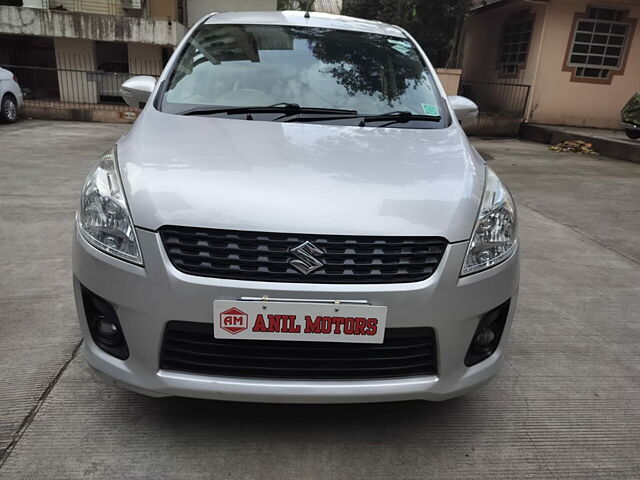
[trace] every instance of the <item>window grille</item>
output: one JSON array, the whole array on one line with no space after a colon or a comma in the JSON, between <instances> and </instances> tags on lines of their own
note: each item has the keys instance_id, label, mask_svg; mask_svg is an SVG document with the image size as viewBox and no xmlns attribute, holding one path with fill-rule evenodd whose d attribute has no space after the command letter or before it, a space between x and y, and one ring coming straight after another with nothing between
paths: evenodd
<instances>
[{"instance_id":1,"label":"window grille","mask_svg":"<svg viewBox=\"0 0 640 480\"><path fill-rule=\"evenodd\" d=\"M595 7L589 7L586 17L578 19L572 38L572 42L567 62L567 66L575 70L574 76L578 78L609 79L611 72L622 69L625 50L632 24L625 20L625 12L621 10Z\"/></svg>"},{"instance_id":2,"label":"window grille","mask_svg":"<svg viewBox=\"0 0 640 480\"><path fill-rule=\"evenodd\" d=\"M534 23L533 15L527 12L505 22L502 33L498 59L498 68L501 74L505 76L517 75L519 69L525 65Z\"/></svg>"}]
</instances>

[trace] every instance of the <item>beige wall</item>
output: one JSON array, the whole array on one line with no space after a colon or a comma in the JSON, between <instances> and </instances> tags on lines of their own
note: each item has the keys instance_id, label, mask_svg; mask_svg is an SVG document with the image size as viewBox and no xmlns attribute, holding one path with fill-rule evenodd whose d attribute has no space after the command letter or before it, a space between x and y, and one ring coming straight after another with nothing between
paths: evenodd
<instances>
[{"instance_id":1,"label":"beige wall","mask_svg":"<svg viewBox=\"0 0 640 480\"><path fill-rule=\"evenodd\" d=\"M465 38L463 54L463 66L462 81L504 83L532 85L541 41L545 5L529 3L523 0L504 7L485 10L470 17L465 26ZM498 57L498 49L500 44L503 24L509 17L522 11L530 11L534 16L533 31L525 64L519 70L516 76L502 77L497 67ZM528 92L526 87L508 87L492 85L473 84L464 88L463 93L472 97L480 106L482 111L507 112L508 116L518 116L518 111L524 110Z\"/></svg>"},{"instance_id":2,"label":"beige wall","mask_svg":"<svg viewBox=\"0 0 640 480\"><path fill-rule=\"evenodd\" d=\"M539 72L532 95L529 122L609 128L618 128L620 121L620 110L634 92L640 90L640 21L637 26L631 45L624 75L615 75L610 85L578 82L571 82L571 73L562 71L575 13L584 12L589 2L581 0L554 1L549 5L546 33L542 48ZM640 19L640 1L628 2L599 2L599 4L625 4L625 8L630 10L630 17Z\"/></svg>"},{"instance_id":3,"label":"beige wall","mask_svg":"<svg viewBox=\"0 0 640 480\"><path fill-rule=\"evenodd\" d=\"M552 0L547 4L532 4L523 0L500 8L488 9L471 17L465 27L463 80L467 81L520 83L532 85L527 112L527 122L538 123L616 128L620 121L619 111L634 92L640 90L640 20L632 41L624 75L615 75L610 85L606 85L571 81L571 73L563 71L566 51L570 37L575 13L584 13L589 4L618 6L630 10L630 17L640 19L640 0L607 0L596 2L585 0ZM503 21L512 13L530 7L536 15L533 34L525 67L521 69L517 78L501 78L496 67L497 54Z\"/></svg>"},{"instance_id":4,"label":"beige wall","mask_svg":"<svg viewBox=\"0 0 640 480\"><path fill-rule=\"evenodd\" d=\"M173 20L177 20L177 0L149 0L149 16L154 19L166 20L168 19Z\"/></svg>"},{"instance_id":5,"label":"beige wall","mask_svg":"<svg viewBox=\"0 0 640 480\"><path fill-rule=\"evenodd\" d=\"M276 10L277 6L277 0L187 0L187 18L189 26L193 25L204 16L212 12L237 11L255 11Z\"/></svg>"},{"instance_id":6,"label":"beige wall","mask_svg":"<svg viewBox=\"0 0 640 480\"><path fill-rule=\"evenodd\" d=\"M540 46L545 5L532 4L523 0L501 8L490 9L478 14L471 16L465 27L465 38L463 54L463 70L462 79L470 81L520 83L532 84L537 56ZM497 67L498 53L502 30L502 25L509 16L523 10L530 10L535 16L533 31L526 64L515 78L510 77L506 78L500 77Z\"/></svg>"},{"instance_id":7,"label":"beige wall","mask_svg":"<svg viewBox=\"0 0 640 480\"><path fill-rule=\"evenodd\" d=\"M96 103L98 99L96 80L89 72L79 70L87 70L92 71L96 69L94 41L90 40L54 38L54 44L56 55L57 68L66 70L58 70L58 81L61 101L66 102Z\"/></svg>"},{"instance_id":8,"label":"beige wall","mask_svg":"<svg viewBox=\"0 0 640 480\"><path fill-rule=\"evenodd\" d=\"M437 68L436 71L442 85L445 90L446 94L449 96L458 94L459 87L462 70L458 69L453 69Z\"/></svg>"}]
</instances>

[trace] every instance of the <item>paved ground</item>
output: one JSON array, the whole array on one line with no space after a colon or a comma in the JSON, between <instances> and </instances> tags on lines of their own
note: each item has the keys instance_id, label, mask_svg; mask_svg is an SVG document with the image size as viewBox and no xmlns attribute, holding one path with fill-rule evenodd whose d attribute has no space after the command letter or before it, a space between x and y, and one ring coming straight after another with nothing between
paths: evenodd
<instances>
[{"instance_id":1,"label":"paved ground","mask_svg":"<svg viewBox=\"0 0 640 480\"><path fill-rule=\"evenodd\" d=\"M640 250L634 240L640 233L640 165L550 152L543 145L506 140L475 140L476 145L510 186L519 204L523 260L522 286L518 313L507 355L508 364L495 381L474 394L441 404L418 403L335 406L289 406L212 402L183 399L151 399L117 389L93 376L76 352L80 340L71 296L69 239L77 192L92 161L116 139L126 126L34 121L0 127L0 420L0 479L96 478L387 479L464 478L521 479L639 479L640 470Z\"/></svg>"},{"instance_id":2,"label":"paved ground","mask_svg":"<svg viewBox=\"0 0 640 480\"><path fill-rule=\"evenodd\" d=\"M623 131L578 127L571 127L536 124L526 124L521 129L521 136L526 139L544 143L557 144L561 142L580 140L591 144L593 149L603 155L618 159L640 163L640 140L629 139Z\"/></svg>"}]
</instances>

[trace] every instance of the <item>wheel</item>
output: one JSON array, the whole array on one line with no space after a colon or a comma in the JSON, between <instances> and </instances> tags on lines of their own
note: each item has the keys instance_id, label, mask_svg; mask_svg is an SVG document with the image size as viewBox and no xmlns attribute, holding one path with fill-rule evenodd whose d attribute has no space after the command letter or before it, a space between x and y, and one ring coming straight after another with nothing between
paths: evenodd
<instances>
[{"instance_id":1,"label":"wheel","mask_svg":"<svg viewBox=\"0 0 640 480\"><path fill-rule=\"evenodd\" d=\"M639 139L640 137L640 129L625 129L625 132L627 136L631 139Z\"/></svg>"},{"instance_id":2,"label":"wheel","mask_svg":"<svg viewBox=\"0 0 640 480\"><path fill-rule=\"evenodd\" d=\"M14 123L17 119L17 103L13 96L6 94L2 99L0 106L0 122L5 123Z\"/></svg>"}]
</instances>

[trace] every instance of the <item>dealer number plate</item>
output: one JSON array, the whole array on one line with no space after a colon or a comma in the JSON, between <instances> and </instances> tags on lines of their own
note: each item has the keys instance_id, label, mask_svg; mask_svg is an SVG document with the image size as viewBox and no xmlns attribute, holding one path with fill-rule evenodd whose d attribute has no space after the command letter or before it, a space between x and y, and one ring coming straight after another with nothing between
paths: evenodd
<instances>
[{"instance_id":1,"label":"dealer number plate","mask_svg":"<svg viewBox=\"0 0 640 480\"><path fill-rule=\"evenodd\" d=\"M312 303L257 301L238 301L216 300L214 304L214 338L221 339L263 340L325 342L364 343L383 344L387 312L387 307L336 303Z\"/></svg>"}]
</instances>

